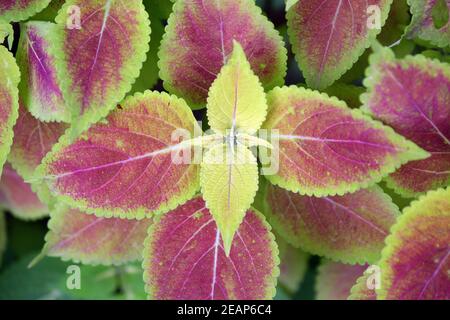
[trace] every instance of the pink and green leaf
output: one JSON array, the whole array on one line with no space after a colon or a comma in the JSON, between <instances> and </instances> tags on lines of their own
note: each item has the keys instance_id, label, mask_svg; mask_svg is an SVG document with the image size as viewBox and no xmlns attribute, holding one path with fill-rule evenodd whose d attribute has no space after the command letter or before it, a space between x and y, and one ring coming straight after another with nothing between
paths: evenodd
<instances>
[{"instance_id":1,"label":"pink and green leaf","mask_svg":"<svg viewBox=\"0 0 450 320\"><path fill-rule=\"evenodd\" d=\"M144 279L146 283L146 289L150 299L185 299L189 300L198 299L202 300L229 299L271 299L275 294L276 278L279 274L278 263L279 265L278 252L274 237L270 231L270 227L265 221L263 216L255 210L249 210L235 237L229 257L225 253L218 229L203 200L197 197L158 219L150 228L144 251Z\"/></svg>"},{"instance_id":2,"label":"pink and green leaf","mask_svg":"<svg viewBox=\"0 0 450 320\"><path fill-rule=\"evenodd\" d=\"M8 22L15 22L25 20L46 8L49 4L51 0L2 0L0 3L0 20Z\"/></svg>"},{"instance_id":3,"label":"pink and green leaf","mask_svg":"<svg viewBox=\"0 0 450 320\"><path fill-rule=\"evenodd\" d=\"M68 127L68 125L63 123L44 123L33 117L31 113L24 108L21 101L19 104L19 116L14 128L14 135L12 147L8 159L14 168L21 177L26 180L31 180L36 169L46 155L58 141Z\"/></svg>"},{"instance_id":4,"label":"pink and green leaf","mask_svg":"<svg viewBox=\"0 0 450 320\"><path fill-rule=\"evenodd\" d=\"M432 156L424 160L411 162L403 166L387 179L388 185L405 196L414 197L433 189L450 185L450 68L447 64L419 56L409 56L401 60L396 60L393 53L389 49L377 48L375 53L371 58L371 63L367 73L367 79L363 82L369 91L362 96L363 105L362 109L391 127L398 133L415 143Z\"/></svg>"},{"instance_id":5,"label":"pink and green leaf","mask_svg":"<svg viewBox=\"0 0 450 320\"><path fill-rule=\"evenodd\" d=\"M171 210L193 197L199 188L199 166L194 163L178 163L172 159L173 155L183 154L191 151L191 145L173 139L174 130L183 130L192 138L201 131L190 109L184 101L168 94L148 91L128 98L102 122L96 124L78 138L72 141L70 132L63 136L37 170L36 179L45 179L51 191L57 198L82 211L108 217L135 218L150 217L154 214L161 214Z\"/></svg>"},{"instance_id":6,"label":"pink and green leaf","mask_svg":"<svg viewBox=\"0 0 450 320\"><path fill-rule=\"evenodd\" d=\"M434 45L441 47L445 47L450 45L450 0L407 0L411 8L412 18L411 24L405 33L410 37L417 37L424 40L429 41Z\"/></svg>"},{"instance_id":7,"label":"pink and green leaf","mask_svg":"<svg viewBox=\"0 0 450 320\"><path fill-rule=\"evenodd\" d=\"M364 272L367 268L367 266L359 265L350 265L328 261L323 261L319 268L316 283L316 295L317 300L347 300L351 292L351 288L357 280Z\"/></svg>"},{"instance_id":8,"label":"pink and green leaf","mask_svg":"<svg viewBox=\"0 0 450 320\"><path fill-rule=\"evenodd\" d=\"M13 128L18 116L19 101L18 94L18 85L20 81L20 71L12 54L4 47L0 45L0 61L1 65L0 72L0 173L9 153L13 137Z\"/></svg>"},{"instance_id":9,"label":"pink and green leaf","mask_svg":"<svg viewBox=\"0 0 450 320\"><path fill-rule=\"evenodd\" d=\"M206 1L198 0L181 0L176 2L163 38L159 54L160 77L164 80L164 86L171 92L186 99L192 107L204 107L209 89L233 49L233 39L241 44L254 72L267 90L283 83L286 70L287 53L281 38L271 22L261 13L261 9L253 1L241 0Z\"/></svg>"},{"instance_id":10,"label":"pink and green leaf","mask_svg":"<svg viewBox=\"0 0 450 320\"><path fill-rule=\"evenodd\" d=\"M286 291L292 294L297 292L302 282L308 267L308 263L309 255L301 250L292 246L285 241L279 236L277 236L276 241L278 245L280 254L279 254L281 262L280 265L280 271L279 282Z\"/></svg>"},{"instance_id":11,"label":"pink and green leaf","mask_svg":"<svg viewBox=\"0 0 450 320\"><path fill-rule=\"evenodd\" d=\"M370 6L376 6L380 12L380 24L384 24L388 16L392 0L345 1L341 0L326 0L322 1L312 0L303 0L297 2L289 8L287 14L289 38L301 70L309 87L317 89L324 89L342 76L352 66L375 39L380 32L382 28L369 28L368 21L369 17L368 10Z\"/></svg>"},{"instance_id":12,"label":"pink and green leaf","mask_svg":"<svg viewBox=\"0 0 450 320\"><path fill-rule=\"evenodd\" d=\"M24 220L35 220L46 216L49 214L49 210L48 206L41 202L37 196L32 190L31 185L25 182L21 176L8 164L4 167L0 182L0 208L10 211L15 216Z\"/></svg>"},{"instance_id":13,"label":"pink and green leaf","mask_svg":"<svg viewBox=\"0 0 450 320\"><path fill-rule=\"evenodd\" d=\"M305 196L268 184L266 188L266 216L277 232L291 244L308 252L326 257L330 259L350 264L367 262L373 263L379 260L381 252L384 246L384 241L400 212L389 196L376 186L343 196L333 196L320 198Z\"/></svg>"},{"instance_id":14,"label":"pink and green leaf","mask_svg":"<svg viewBox=\"0 0 450 320\"><path fill-rule=\"evenodd\" d=\"M54 43L53 48L56 59L56 65L58 72L58 77L66 102L72 113L72 121L74 135L79 133L108 114L125 96L138 76L149 49L150 31L148 16L141 0L133 0L125 2L120 0L67 0L56 18L57 26L53 33ZM69 7L77 5L81 12L81 29L67 27L67 21L71 19Z\"/></svg>"},{"instance_id":15,"label":"pink and green leaf","mask_svg":"<svg viewBox=\"0 0 450 320\"><path fill-rule=\"evenodd\" d=\"M285 189L305 195L316 196L341 195L371 186L409 161L427 158L429 154L382 124L371 119L358 110L350 110L344 102L318 92L292 86L275 89L268 93L269 113L263 128L273 131L272 138L279 140L279 146L274 150L279 152L279 170L277 174L266 176L269 181Z\"/></svg>"},{"instance_id":16,"label":"pink and green leaf","mask_svg":"<svg viewBox=\"0 0 450 320\"><path fill-rule=\"evenodd\" d=\"M99 217L81 212L76 209L72 209L64 205L58 204L51 213L51 218L48 224L49 230L46 236L46 242L43 253L53 257L59 257L65 260L70 260L87 264L118 265L142 259L142 251L148 228L152 223L152 219L132 220L116 218L111 218Z\"/></svg>"},{"instance_id":17,"label":"pink and green leaf","mask_svg":"<svg viewBox=\"0 0 450 320\"><path fill-rule=\"evenodd\" d=\"M21 94L21 98L25 107L37 118L43 121L60 121L69 122L71 119L70 111L64 102L63 95L57 80L57 73L54 56L50 53L49 48L53 40L51 39L52 29L55 28L55 24L48 22L29 22L22 25L21 35L17 58L18 64L21 70L22 80L20 87Z\"/></svg>"},{"instance_id":18,"label":"pink and green leaf","mask_svg":"<svg viewBox=\"0 0 450 320\"><path fill-rule=\"evenodd\" d=\"M406 208L399 220L393 227L390 235L386 240L386 246L382 253L380 267L382 271L381 284L381 289L377 291L378 299L399 300L450 300L450 278L449 274L450 266L450 188L429 192L428 194L413 202L410 207Z\"/></svg>"}]
</instances>

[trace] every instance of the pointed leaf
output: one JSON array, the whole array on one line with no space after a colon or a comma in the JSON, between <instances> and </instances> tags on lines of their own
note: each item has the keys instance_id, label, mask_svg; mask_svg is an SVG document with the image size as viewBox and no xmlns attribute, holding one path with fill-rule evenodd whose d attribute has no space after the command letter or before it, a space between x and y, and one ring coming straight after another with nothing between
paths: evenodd
<instances>
[{"instance_id":1,"label":"pointed leaf","mask_svg":"<svg viewBox=\"0 0 450 320\"><path fill-rule=\"evenodd\" d=\"M9 22L13 21L15 22L25 20L37 13L41 11L48 6L51 0L2 0L0 4L0 20Z\"/></svg>"},{"instance_id":2,"label":"pointed leaf","mask_svg":"<svg viewBox=\"0 0 450 320\"><path fill-rule=\"evenodd\" d=\"M409 139L430 153L431 157L425 160L411 162L401 167L399 171L391 175L388 180L388 184L403 195L410 197L416 196L429 190L450 185L450 67L446 64L427 59L422 56L408 57L402 60L396 60L392 52L388 49L380 49L371 58L371 65L367 72L367 77L364 83L369 92L361 97L364 104L362 109L392 127L395 131Z\"/></svg>"},{"instance_id":3,"label":"pointed leaf","mask_svg":"<svg viewBox=\"0 0 450 320\"><path fill-rule=\"evenodd\" d=\"M382 253L380 267L382 271L381 277L381 288L377 293L379 299L410 300L450 300L450 280L449 276L450 262L450 188L430 192L413 203L410 207L406 208L396 225L391 230L392 234L386 239L386 246Z\"/></svg>"},{"instance_id":4,"label":"pointed leaf","mask_svg":"<svg viewBox=\"0 0 450 320\"><path fill-rule=\"evenodd\" d=\"M166 33L161 44L159 55L160 76L164 81L164 86L171 92L185 98L192 107L203 107L206 101L209 88L226 61L233 48L233 40L240 42L253 69L267 90L282 83L286 72L286 66L287 54L280 36L266 17L261 14L261 10L253 1L233 0L210 1L196 0L179 0L174 5L174 10L169 19Z\"/></svg>"},{"instance_id":5,"label":"pointed leaf","mask_svg":"<svg viewBox=\"0 0 450 320\"><path fill-rule=\"evenodd\" d=\"M133 261L142 259L142 253L144 241L147 235L147 231L153 219L133 220L114 218L107 218L86 214L76 209L71 209L64 205L57 205L51 213L51 218L48 224L49 228L49 232L46 236L46 243L43 251L50 256L56 257L60 257L64 260L71 260L85 264L117 265Z\"/></svg>"},{"instance_id":6,"label":"pointed leaf","mask_svg":"<svg viewBox=\"0 0 450 320\"><path fill-rule=\"evenodd\" d=\"M47 216L49 212L47 205L43 204L32 190L30 185L26 183L23 179L9 164L4 167L0 182L0 207L11 212L15 216L24 220L35 220Z\"/></svg>"},{"instance_id":7,"label":"pointed leaf","mask_svg":"<svg viewBox=\"0 0 450 320\"><path fill-rule=\"evenodd\" d=\"M229 253L235 234L243 220L246 213L252 204L258 188L258 168L256 159L250 150L241 145L231 147L224 144L213 147L205 154L201 168L201 181L202 193L207 206L215 220L217 224L223 240L226 253Z\"/></svg>"},{"instance_id":8,"label":"pointed leaf","mask_svg":"<svg viewBox=\"0 0 450 320\"><path fill-rule=\"evenodd\" d=\"M274 136L279 138L279 173L267 177L271 182L291 191L313 196L342 195L374 184L406 162L425 158L430 156L414 144L397 135L392 129L372 120L357 110L350 110L344 102L317 92L295 87L276 88L268 94L269 113L263 128L279 131Z\"/></svg>"},{"instance_id":9,"label":"pointed leaf","mask_svg":"<svg viewBox=\"0 0 450 320\"><path fill-rule=\"evenodd\" d=\"M308 267L308 263L309 255L302 251L297 248L295 248L282 239L281 237L277 236L277 243L279 248L281 261L280 266L280 271L279 282L289 293L294 294L297 292L302 282Z\"/></svg>"},{"instance_id":10,"label":"pointed leaf","mask_svg":"<svg viewBox=\"0 0 450 320\"><path fill-rule=\"evenodd\" d=\"M317 300L346 300L350 294L352 286L356 281L364 272L367 268L367 266L357 265L350 265L328 261L323 261L318 270L316 285Z\"/></svg>"},{"instance_id":11,"label":"pointed leaf","mask_svg":"<svg viewBox=\"0 0 450 320\"><path fill-rule=\"evenodd\" d=\"M355 284L353 286L350 291L350 296L349 294L348 300L376 300L377 298L375 289L370 289L368 285L368 281L371 274L367 272L363 272L365 273L357 279Z\"/></svg>"},{"instance_id":12,"label":"pointed leaf","mask_svg":"<svg viewBox=\"0 0 450 320\"><path fill-rule=\"evenodd\" d=\"M287 13L289 37L298 62L309 87L320 89L326 88L343 75L358 59L381 31L381 27L387 19L392 0L347 1L341 0L302 0L291 6ZM369 12L372 12L373 18L379 18L379 27L371 26ZM373 15L373 11L368 11L372 5L378 8L380 16Z\"/></svg>"},{"instance_id":13,"label":"pointed leaf","mask_svg":"<svg viewBox=\"0 0 450 320\"><path fill-rule=\"evenodd\" d=\"M207 104L207 113L209 124L214 131L225 134L230 128L232 133L239 131L254 133L260 128L266 116L267 110L267 104L264 90L257 77L253 72L250 65L240 44L234 41L234 49L227 63L222 69L220 73L210 88Z\"/></svg>"},{"instance_id":14,"label":"pointed leaf","mask_svg":"<svg viewBox=\"0 0 450 320\"><path fill-rule=\"evenodd\" d=\"M22 77L22 81L20 86L21 98L25 106L34 116L43 121L70 121L70 112L65 103L56 76L55 59L53 55L49 52L49 48L53 40L51 36L52 29L55 28L55 24L47 22L29 22L22 25L20 41L17 56L18 65L20 66Z\"/></svg>"},{"instance_id":15,"label":"pointed leaf","mask_svg":"<svg viewBox=\"0 0 450 320\"><path fill-rule=\"evenodd\" d=\"M36 175L36 179L46 179L53 194L70 205L86 212L107 216L137 218L149 217L156 213L164 213L191 198L199 188L199 175L198 164L178 163L172 159L174 153L190 151L191 147L187 144L180 143L172 137L174 131L183 129L192 136L197 132L201 132L190 109L183 100L161 93L148 91L144 94L138 94L125 100L116 110L109 115L105 122L100 122L84 133L72 143L70 133L65 135L44 160Z\"/></svg>"},{"instance_id":16,"label":"pointed leaf","mask_svg":"<svg viewBox=\"0 0 450 320\"><path fill-rule=\"evenodd\" d=\"M120 0L67 0L56 18L57 26L53 34L54 42L54 53L56 57L58 76L66 102L71 110L74 129L74 133L79 133L91 124L96 122L103 117L123 99L138 75L149 48L148 44L150 31L148 16L141 0L129 0L126 4ZM78 6L82 14L80 29L73 27L68 29L66 21L71 21L69 6Z\"/></svg>"},{"instance_id":17,"label":"pointed leaf","mask_svg":"<svg viewBox=\"0 0 450 320\"><path fill-rule=\"evenodd\" d=\"M411 8L412 18L411 24L407 29L406 34L411 37L418 37L424 40L429 41L434 45L441 47L445 47L450 45L450 22L449 18L450 12L450 0L407 0Z\"/></svg>"},{"instance_id":18,"label":"pointed leaf","mask_svg":"<svg viewBox=\"0 0 450 320\"><path fill-rule=\"evenodd\" d=\"M18 116L18 86L20 79L20 74L19 69L14 58L10 52L8 52L6 48L0 45L0 123L0 174L1 174L3 165L4 165L12 143L13 133L13 128Z\"/></svg>"},{"instance_id":19,"label":"pointed leaf","mask_svg":"<svg viewBox=\"0 0 450 320\"><path fill-rule=\"evenodd\" d=\"M271 299L275 294L276 278L279 274L278 263L278 252L274 238L270 231L270 227L265 221L263 216L255 210L249 210L244 221L239 228L229 256L226 255L220 238L220 234L203 200L198 197L163 216L157 221L150 228L144 251L144 279L147 285L146 289L150 299L202 299L206 300L221 299Z\"/></svg>"},{"instance_id":20,"label":"pointed leaf","mask_svg":"<svg viewBox=\"0 0 450 320\"><path fill-rule=\"evenodd\" d=\"M361 190L355 193L338 196L320 198L303 196L272 185L268 185L266 199L268 208L265 212L268 219L278 233L290 243L311 253L321 255L331 259L351 264L368 262L372 263L377 262L383 248L385 239L400 212L389 196L387 195L377 186Z\"/></svg>"}]
</instances>

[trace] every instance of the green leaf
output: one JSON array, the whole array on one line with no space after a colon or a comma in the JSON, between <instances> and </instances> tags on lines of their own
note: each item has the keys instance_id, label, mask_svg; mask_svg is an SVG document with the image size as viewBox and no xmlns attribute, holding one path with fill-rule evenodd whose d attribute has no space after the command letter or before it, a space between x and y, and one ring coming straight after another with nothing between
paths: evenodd
<instances>
[{"instance_id":1,"label":"green leaf","mask_svg":"<svg viewBox=\"0 0 450 320\"><path fill-rule=\"evenodd\" d=\"M3 212L0 212L0 265L1 265L3 254L6 248L7 235L6 234L6 227L5 216Z\"/></svg>"},{"instance_id":2,"label":"green leaf","mask_svg":"<svg viewBox=\"0 0 450 320\"><path fill-rule=\"evenodd\" d=\"M227 255L230 253L232 243L235 233L243 220L246 213L253 201L258 188L258 168L256 159L250 150L239 144L235 146L226 144L222 144L213 147L205 154L201 169L200 177L202 193L207 206L217 224L224 243L224 248Z\"/></svg>"},{"instance_id":3,"label":"green leaf","mask_svg":"<svg viewBox=\"0 0 450 320\"><path fill-rule=\"evenodd\" d=\"M253 72L244 52L240 44L234 41L234 48L230 58L210 88L207 103L207 113L210 126L215 131L225 134L227 130L231 130L231 135L237 131L241 131L249 133L254 133L260 128L266 116L267 110L267 104L264 90L258 78Z\"/></svg>"}]
</instances>

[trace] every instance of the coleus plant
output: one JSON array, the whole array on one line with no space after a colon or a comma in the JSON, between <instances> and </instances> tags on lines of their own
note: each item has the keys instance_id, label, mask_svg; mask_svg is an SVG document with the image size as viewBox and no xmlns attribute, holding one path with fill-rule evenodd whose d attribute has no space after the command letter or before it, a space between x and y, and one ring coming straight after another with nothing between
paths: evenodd
<instances>
[{"instance_id":1,"label":"coleus plant","mask_svg":"<svg viewBox=\"0 0 450 320\"><path fill-rule=\"evenodd\" d=\"M2 132L1 147L7 161L0 186L0 204L25 219L36 219L50 210L49 231L43 253L88 264L118 265L143 258L144 279L150 299L264 299L274 297L277 276L283 284L300 283L307 254L293 250L293 246L335 261L324 261L317 284L318 298L448 298L449 208L449 186L450 84L449 65L419 55L398 60L390 50L373 42L380 29L370 29L366 23L366 6L350 1L291 1L287 14L290 39L309 88L324 90L348 70L368 46L373 45L361 108L350 109L344 101L304 87L283 86L287 57L282 38L252 0L176 0L160 44L158 67L167 92L146 91L125 97L139 73L149 50L150 31L148 14L142 1L98 0L69 0L62 4L54 23L30 21L22 24L17 60L22 75L21 84L15 58L2 46L0 52L7 68L2 69ZM401 213L392 200L377 184L383 179L402 196L415 197L437 188ZM367 264L379 264L383 270L382 289L374 293L365 289ZM39 1L22 2L21 14L11 19L7 9L0 8L0 14L8 22L28 19ZM209 131L204 133L191 110L205 107ZM381 25L386 21L392 1L369 1L380 9ZM81 8L80 26L68 27L74 5ZM22 190L23 200L11 197L14 189ZM417 276L404 273L405 268L418 270ZM6 23L1 30L11 35L11 30ZM280 258L294 262L279 266Z\"/></svg>"}]
</instances>

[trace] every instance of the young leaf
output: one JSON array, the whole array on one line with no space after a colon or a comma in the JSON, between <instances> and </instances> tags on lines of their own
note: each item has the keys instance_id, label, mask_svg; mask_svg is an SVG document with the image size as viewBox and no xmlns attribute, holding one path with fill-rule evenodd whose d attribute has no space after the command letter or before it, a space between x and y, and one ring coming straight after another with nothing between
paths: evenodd
<instances>
[{"instance_id":1,"label":"young leaf","mask_svg":"<svg viewBox=\"0 0 450 320\"><path fill-rule=\"evenodd\" d=\"M370 289L368 285L368 282L371 275L370 273L364 272L364 274L357 279L355 284L353 286L350 291L350 295L348 296L348 300L376 300L377 298L375 289Z\"/></svg>"},{"instance_id":2,"label":"young leaf","mask_svg":"<svg viewBox=\"0 0 450 320\"><path fill-rule=\"evenodd\" d=\"M234 49L228 61L210 88L207 103L207 113L209 124L214 131L224 134L231 129L232 135L237 131L251 133L255 133L261 126L266 116L267 110L267 105L265 93L258 78L253 72L250 65L240 44L234 41Z\"/></svg>"},{"instance_id":3,"label":"young leaf","mask_svg":"<svg viewBox=\"0 0 450 320\"><path fill-rule=\"evenodd\" d=\"M203 107L207 97L209 88L226 62L233 48L233 39L241 44L253 70L259 78L266 89L270 89L282 83L286 72L287 53L281 38L271 22L261 14L261 10L253 1L243 0L228 0L214 1L192 0L179 0L174 5L174 10L168 21L167 31L163 38L159 54L160 77L164 80L164 86L171 92L185 98L192 107Z\"/></svg>"},{"instance_id":4,"label":"young leaf","mask_svg":"<svg viewBox=\"0 0 450 320\"><path fill-rule=\"evenodd\" d=\"M51 31L56 25L48 22L29 22L22 25L21 36L17 56L18 64L21 70L22 77L22 81L20 85L21 98L26 108L37 118L43 121L70 121L70 112L65 103L56 77L55 58L49 51L49 47L52 42Z\"/></svg>"},{"instance_id":5,"label":"young leaf","mask_svg":"<svg viewBox=\"0 0 450 320\"><path fill-rule=\"evenodd\" d=\"M244 146L239 144L235 146L222 144L212 147L205 155L201 167L201 187L203 196L207 206L216 222L222 238L227 256L229 255L235 234L243 220L246 213L252 204L258 188L258 168L256 159L250 150Z\"/></svg>"},{"instance_id":6,"label":"young leaf","mask_svg":"<svg viewBox=\"0 0 450 320\"><path fill-rule=\"evenodd\" d=\"M43 204L32 190L30 185L26 183L23 179L9 164L4 167L0 182L0 207L11 212L15 216L24 220L35 220L47 216L49 212L47 205Z\"/></svg>"},{"instance_id":7,"label":"young leaf","mask_svg":"<svg viewBox=\"0 0 450 320\"><path fill-rule=\"evenodd\" d=\"M280 237L278 236L276 238L280 253L280 271L279 282L289 293L294 294L297 292L304 277L308 267L308 263L309 255L302 251L290 245Z\"/></svg>"},{"instance_id":8,"label":"young leaf","mask_svg":"<svg viewBox=\"0 0 450 320\"><path fill-rule=\"evenodd\" d=\"M36 169L44 157L58 141L68 127L68 125L63 123L45 123L38 120L31 115L23 106L19 101L19 116L14 128L14 138L10 153L8 157L9 161L20 176L25 180L31 180Z\"/></svg>"},{"instance_id":9,"label":"young leaf","mask_svg":"<svg viewBox=\"0 0 450 320\"><path fill-rule=\"evenodd\" d=\"M433 191L413 202L411 206L405 209L397 224L391 229L391 234L386 240L386 246L382 253L380 267L382 271L381 288L377 293L379 299L412 300L450 300L450 281L449 277L450 259L450 188Z\"/></svg>"},{"instance_id":10,"label":"young leaf","mask_svg":"<svg viewBox=\"0 0 450 320\"><path fill-rule=\"evenodd\" d=\"M350 110L344 102L310 90L294 87L275 88L268 95L269 114L263 128L271 130L277 129L280 134L273 134L273 138L279 138L279 173L267 177L269 181L291 191L314 196L340 195L373 185L408 161L423 159L430 155L390 129L364 115L358 110Z\"/></svg>"},{"instance_id":11,"label":"young leaf","mask_svg":"<svg viewBox=\"0 0 450 320\"><path fill-rule=\"evenodd\" d=\"M6 38L9 40L7 42L9 50L10 49L12 49L12 47L14 40L14 31L12 26L10 23L6 23L2 21L0 21L0 43L4 43Z\"/></svg>"},{"instance_id":12,"label":"young leaf","mask_svg":"<svg viewBox=\"0 0 450 320\"><path fill-rule=\"evenodd\" d=\"M376 53L371 57L371 65L367 72L367 77L364 83L368 89L368 93L362 96L363 110L392 127L395 131L409 139L430 153L431 157L425 160L411 162L403 166L388 178L388 185L405 196L414 197L429 190L449 185L450 179L450 67L446 64L419 56L409 56L402 60L396 60L393 53L388 49L378 48Z\"/></svg>"},{"instance_id":13,"label":"young leaf","mask_svg":"<svg viewBox=\"0 0 450 320\"><path fill-rule=\"evenodd\" d=\"M36 179L46 179L51 191L60 199L72 206L86 212L108 217L142 218L169 211L192 197L199 188L199 165L187 163L177 164L173 155L191 151L191 146L174 139L173 134L176 130L183 130L193 136L200 131L191 110L184 101L168 94L149 91L127 98L106 120L95 125L73 142L70 133L66 134L43 161L36 174Z\"/></svg>"},{"instance_id":14,"label":"young leaf","mask_svg":"<svg viewBox=\"0 0 450 320\"><path fill-rule=\"evenodd\" d=\"M389 197L377 186L361 190L355 193L340 196L317 198L300 195L272 185L268 185L266 196L267 210L265 210L266 216L277 232L293 245L309 252L323 256L334 260L352 264L369 262L373 263L379 260L381 252L384 246L384 241L388 234L391 226L395 223L399 210Z\"/></svg>"},{"instance_id":15,"label":"young leaf","mask_svg":"<svg viewBox=\"0 0 450 320\"><path fill-rule=\"evenodd\" d=\"M288 32L296 58L305 77L308 86L317 89L324 89L342 76L358 59L380 32L387 18L392 0L347 1L341 0L318 1L314 0L302 0L291 6L287 13L288 27Z\"/></svg>"},{"instance_id":16,"label":"young leaf","mask_svg":"<svg viewBox=\"0 0 450 320\"><path fill-rule=\"evenodd\" d=\"M265 221L263 216L255 210L249 210L236 235L230 254L227 256L220 238L220 234L213 219L201 198L197 197L173 211L161 217L150 228L144 251L144 279L146 283L146 289L150 299L209 299L271 299L275 294L276 278L279 274L278 263L278 252L274 238L270 231L270 227Z\"/></svg>"},{"instance_id":17,"label":"young leaf","mask_svg":"<svg viewBox=\"0 0 450 320\"><path fill-rule=\"evenodd\" d=\"M105 116L123 99L138 75L149 48L150 32L148 16L141 0L132 0L125 2L118 0L67 0L56 18L57 26L53 34L53 47L59 79L66 103L72 112L72 122L74 133L78 133ZM74 5L78 6L82 14L79 26L71 9Z\"/></svg>"},{"instance_id":18,"label":"young leaf","mask_svg":"<svg viewBox=\"0 0 450 320\"><path fill-rule=\"evenodd\" d=\"M352 286L356 281L364 272L367 268L367 266L357 265L350 265L328 261L323 261L318 270L316 285L317 300L345 300L349 297Z\"/></svg>"},{"instance_id":19,"label":"young leaf","mask_svg":"<svg viewBox=\"0 0 450 320\"><path fill-rule=\"evenodd\" d=\"M0 3L0 21L15 22L25 20L46 8L49 4L51 0L2 0Z\"/></svg>"},{"instance_id":20,"label":"young leaf","mask_svg":"<svg viewBox=\"0 0 450 320\"><path fill-rule=\"evenodd\" d=\"M18 116L18 89L17 87L20 81L20 72L15 60L11 53L4 47L0 45L0 125L0 174L1 174L3 165L4 165L12 143L13 133L13 128Z\"/></svg>"},{"instance_id":21,"label":"young leaf","mask_svg":"<svg viewBox=\"0 0 450 320\"><path fill-rule=\"evenodd\" d=\"M72 209L64 205L57 205L51 213L51 218L48 224L49 230L46 236L46 242L43 252L50 256L56 257L60 257L65 260L71 260L85 264L117 265L141 259L144 241L147 235L147 231L153 219L133 220L114 218L103 218L83 213L76 209Z\"/></svg>"},{"instance_id":22,"label":"young leaf","mask_svg":"<svg viewBox=\"0 0 450 320\"><path fill-rule=\"evenodd\" d=\"M424 40L429 41L434 45L441 47L445 47L450 45L450 22L449 18L450 12L450 0L408 0L411 10L412 16L413 14L411 25L407 28L406 33L409 37L418 37Z\"/></svg>"}]
</instances>

